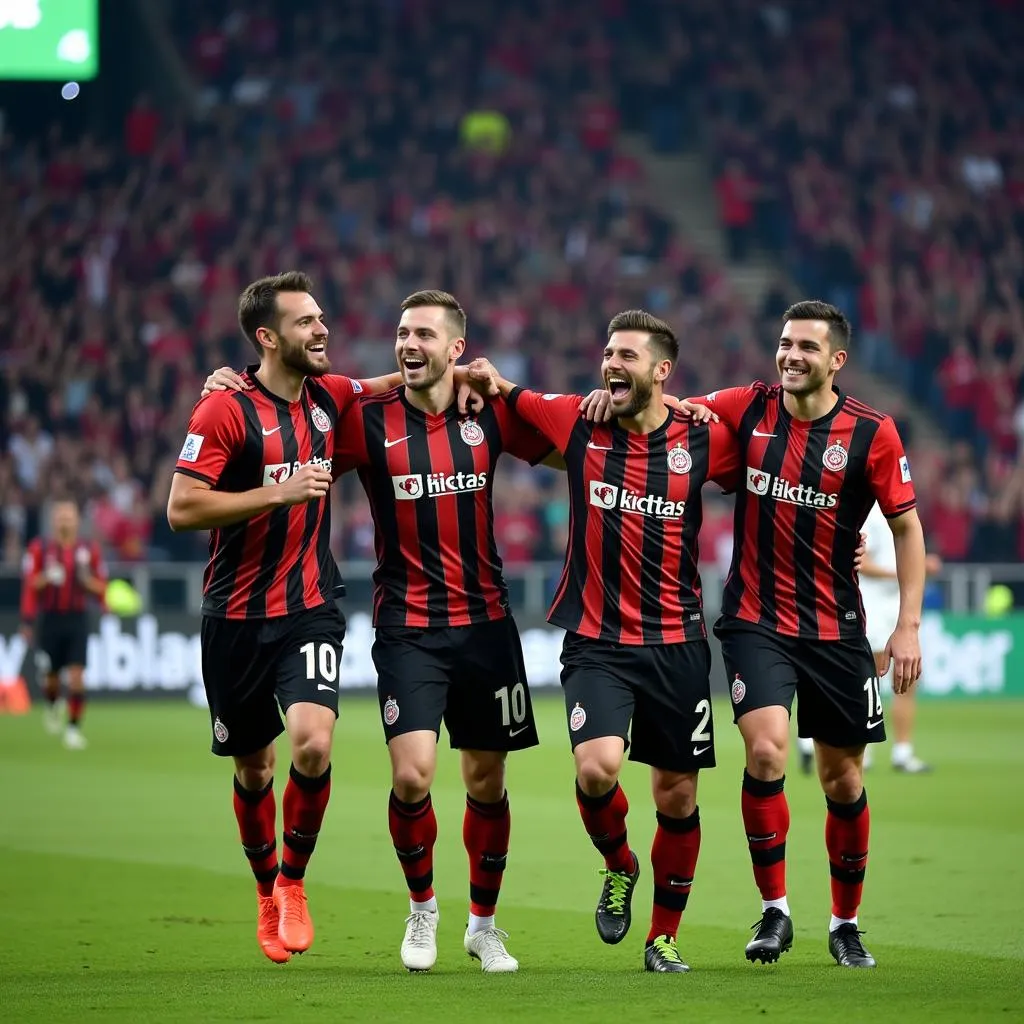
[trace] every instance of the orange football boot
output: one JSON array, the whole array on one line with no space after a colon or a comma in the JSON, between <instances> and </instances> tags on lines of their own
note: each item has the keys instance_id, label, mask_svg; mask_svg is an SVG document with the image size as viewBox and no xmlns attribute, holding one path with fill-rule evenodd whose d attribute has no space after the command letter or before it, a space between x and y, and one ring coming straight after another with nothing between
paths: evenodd
<instances>
[{"instance_id":1,"label":"orange football boot","mask_svg":"<svg viewBox=\"0 0 1024 1024\"><path fill-rule=\"evenodd\" d=\"M257 940L264 954L272 961L276 963L287 963L291 957L291 953L283 946L279 937L279 914L273 896L258 896Z\"/></svg>"},{"instance_id":2,"label":"orange football boot","mask_svg":"<svg viewBox=\"0 0 1024 1024\"><path fill-rule=\"evenodd\" d=\"M281 945L287 950L293 953L300 953L305 951L312 945L314 937L314 927L309 912L303 882L287 882L283 884L280 874L273 889L273 899L279 915L278 933Z\"/></svg>"}]
</instances>

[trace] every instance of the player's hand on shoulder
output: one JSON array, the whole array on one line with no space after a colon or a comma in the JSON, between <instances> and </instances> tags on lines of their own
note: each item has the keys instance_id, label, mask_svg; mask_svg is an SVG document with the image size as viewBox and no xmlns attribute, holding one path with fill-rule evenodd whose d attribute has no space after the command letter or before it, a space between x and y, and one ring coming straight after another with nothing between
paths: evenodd
<instances>
[{"instance_id":1,"label":"player's hand on shoulder","mask_svg":"<svg viewBox=\"0 0 1024 1024\"><path fill-rule=\"evenodd\" d=\"M474 416L484 409L485 402L484 398L475 387L469 376L469 366L456 365L454 369L454 381L456 388L458 409L460 414Z\"/></svg>"},{"instance_id":2,"label":"player's hand on shoulder","mask_svg":"<svg viewBox=\"0 0 1024 1024\"><path fill-rule=\"evenodd\" d=\"M671 396L665 396L665 403L696 423L704 424L712 422L719 423L721 418L707 406L682 399L677 399Z\"/></svg>"},{"instance_id":3,"label":"player's hand on shoulder","mask_svg":"<svg viewBox=\"0 0 1024 1024\"><path fill-rule=\"evenodd\" d=\"M477 392L488 397L496 397L499 393L498 382L500 375L491 362L485 358L476 358L466 366L466 379Z\"/></svg>"},{"instance_id":4,"label":"player's hand on shoulder","mask_svg":"<svg viewBox=\"0 0 1024 1024\"><path fill-rule=\"evenodd\" d=\"M212 372L205 380L201 398L215 391L245 391L250 390L251 386L240 374L230 367L221 367Z\"/></svg>"},{"instance_id":5,"label":"player's hand on shoulder","mask_svg":"<svg viewBox=\"0 0 1024 1024\"><path fill-rule=\"evenodd\" d=\"M580 410L586 420L590 422L604 423L612 419L611 404L611 396L606 388L599 388L594 390L583 399L580 406Z\"/></svg>"},{"instance_id":6,"label":"player's hand on shoulder","mask_svg":"<svg viewBox=\"0 0 1024 1024\"><path fill-rule=\"evenodd\" d=\"M295 505L322 498L328 494L332 481L332 473L318 465L307 464L295 471L284 484L279 485L278 492L286 505Z\"/></svg>"}]
</instances>

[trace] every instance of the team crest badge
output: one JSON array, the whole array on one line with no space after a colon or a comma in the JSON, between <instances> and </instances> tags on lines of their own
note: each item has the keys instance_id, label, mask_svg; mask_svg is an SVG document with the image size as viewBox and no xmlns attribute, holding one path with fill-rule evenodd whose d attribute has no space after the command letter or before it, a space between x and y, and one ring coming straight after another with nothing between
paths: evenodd
<instances>
[{"instance_id":1,"label":"team crest badge","mask_svg":"<svg viewBox=\"0 0 1024 1024\"><path fill-rule=\"evenodd\" d=\"M731 688L731 699L734 704L739 704L745 696L746 690L745 684L737 673Z\"/></svg>"},{"instance_id":2,"label":"team crest badge","mask_svg":"<svg viewBox=\"0 0 1024 1024\"><path fill-rule=\"evenodd\" d=\"M575 732L580 730L585 723L587 716L585 710L578 702L571 712L569 718L569 726L571 731Z\"/></svg>"},{"instance_id":3,"label":"team crest badge","mask_svg":"<svg viewBox=\"0 0 1024 1024\"><path fill-rule=\"evenodd\" d=\"M692 459L688 451L678 444L668 453L667 461L669 470L674 473L682 475L688 473L692 466Z\"/></svg>"},{"instance_id":4,"label":"team crest badge","mask_svg":"<svg viewBox=\"0 0 1024 1024\"><path fill-rule=\"evenodd\" d=\"M216 740L220 743L225 743L229 737L229 732L227 728L220 719L218 716L214 719L213 732Z\"/></svg>"},{"instance_id":5,"label":"team crest badge","mask_svg":"<svg viewBox=\"0 0 1024 1024\"><path fill-rule=\"evenodd\" d=\"M398 702L393 698L389 697L386 701L383 707L383 717L384 723L388 726L392 726L397 722L400 712Z\"/></svg>"},{"instance_id":6,"label":"team crest badge","mask_svg":"<svg viewBox=\"0 0 1024 1024\"><path fill-rule=\"evenodd\" d=\"M837 442L828 447L823 454L823 464L826 469L834 472L838 472L842 470L847 466L848 460L848 453L846 448L841 443Z\"/></svg>"},{"instance_id":7,"label":"team crest badge","mask_svg":"<svg viewBox=\"0 0 1024 1024\"><path fill-rule=\"evenodd\" d=\"M475 420L465 420L460 425L460 433L463 441L468 445L474 447L478 446L483 443L485 436L483 430Z\"/></svg>"},{"instance_id":8,"label":"team crest badge","mask_svg":"<svg viewBox=\"0 0 1024 1024\"><path fill-rule=\"evenodd\" d=\"M311 416L313 424L323 433L329 432L332 428L332 424L330 418L326 412L317 405L311 406Z\"/></svg>"}]
</instances>

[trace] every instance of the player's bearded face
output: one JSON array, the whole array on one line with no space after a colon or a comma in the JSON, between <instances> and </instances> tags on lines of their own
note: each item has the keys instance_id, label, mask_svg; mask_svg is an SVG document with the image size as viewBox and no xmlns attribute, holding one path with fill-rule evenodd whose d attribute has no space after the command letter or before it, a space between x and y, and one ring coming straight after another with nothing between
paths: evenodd
<instances>
[{"instance_id":1,"label":"player's bearded face","mask_svg":"<svg viewBox=\"0 0 1024 1024\"><path fill-rule=\"evenodd\" d=\"M327 332L321 323L317 323L310 327L296 329L281 332L278 341L281 361L288 368L307 376L317 377L325 374L331 369L326 349Z\"/></svg>"},{"instance_id":2,"label":"player's bearded face","mask_svg":"<svg viewBox=\"0 0 1024 1024\"><path fill-rule=\"evenodd\" d=\"M405 345L400 343L398 347L399 366L405 385L415 391L428 390L443 378L451 362L449 344L438 339L429 344Z\"/></svg>"},{"instance_id":3,"label":"player's bearded face","mask_svg":"<svg viewBox=\"0 0 1024 1024\"><path fill-rule=\"evenodd\" d=\"M629 417L637 415L650 404L655 382L656 362L644 345L628 337L624 339L618 334L609 343L602 365L603 382L611 397L612 414L617 417Z\"/></svg>"}]
</instances>

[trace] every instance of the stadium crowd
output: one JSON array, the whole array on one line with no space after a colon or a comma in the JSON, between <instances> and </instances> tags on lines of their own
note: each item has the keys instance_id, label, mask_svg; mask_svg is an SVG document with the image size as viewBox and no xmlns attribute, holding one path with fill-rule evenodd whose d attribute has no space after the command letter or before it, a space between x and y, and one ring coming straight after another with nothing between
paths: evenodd
<instances>
[{"instance_id":1,"label":"stadium crowd","mask_svg":"<svg viewBox=\"0 0 1024 1024\"><path fill-rule=\"evenodd\" d=\"M932 541L946 559L1017 557L1024 548L1024 478L1016 460L1024 419L1017 382L1024 365L1022 210L1024 151L1014 74L992 47L1017 5L965 8L949 0L929 6L954 34L927 32L904 10L870 0L809 18L800 3L622 2L499 5L472 0L374 0L309 4L283 18L283 3L205 2L172 5L174 35L198 89L197 110L186 117L139 96L122 125L74 137L54 127L44 145L9 144L0 186L0 227L7 243L0 265L0 484L4 559L16 562L48 499L68 493L89 506L93 527L113 560L202 557L202 539L169 533L163 510L181 431L208 368L252 361L234 320L238 291L255 276L293 266L312 273L332 331L331 360L342 373L369 375L391 368L393 328L401 297L428 284L452 289L470 313L470 353L487 355L509 377L552 390L589 389L606 319L616 310L640 305L678 325L686 342L674 388L691 393L772 373L773 321L788 297L773 290L759 311L746 308L721 267L695 252L645 196L643 167L618 145L623 128L644 129L663 152L694 142L703 123L721 172L717 187L732 258L743 261L755 246L783 253L801 289L837 302L856 316L861 358L931 406L952 438L948 453L914 462ZM509 562L559 555L567 526L563 487L556 475L524 471L498 480L496 532ZM364 503L350 487L337 493L337 555L372 558L372 528Z\"/></svg>"}]
</instances>

